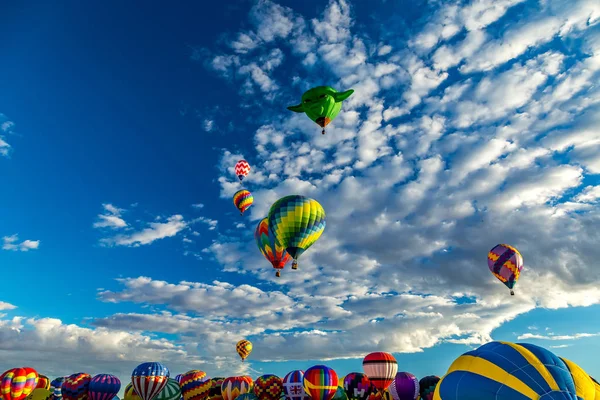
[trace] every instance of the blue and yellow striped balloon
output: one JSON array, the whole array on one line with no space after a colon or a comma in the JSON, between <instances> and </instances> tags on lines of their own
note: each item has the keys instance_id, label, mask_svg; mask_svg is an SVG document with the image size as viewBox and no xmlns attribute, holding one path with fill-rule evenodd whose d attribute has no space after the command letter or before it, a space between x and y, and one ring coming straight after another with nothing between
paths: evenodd
<instances>
[{"instance_id":1,"label":"blue and yellow striped balloon","mask_svg":"<svg viewBox=\"0 0 600 400\"><path fill-rule=\"evenodd\" d=\"M277 200L271 207L268 214L268 222L269 228L279 243L285 248L287 252L294 260L292 265L292 269L297 269L297 261L300 256L317 241L325 229L326 223L326 215L324 209L316 200L297 195L290 195Z\"/></svg>"},{"instance_id":2,"label":"blue and yellow striped balloon","mask_svg":"<svg viewBox=\"0 0 600 400\"><path fill-rule=\"evenodd\" d=\"M575 369L573 365L569 365L553 353L543 348L531 344L500 342L490 342L473 351L465 353L453 362L448 371L437 386L434 395L434 400L595 400L593 396L589 397L590 387L593 391L593 383L590 378L591 386L578 376L574 379L570 368Z\"/></svg>"}]
</instances>

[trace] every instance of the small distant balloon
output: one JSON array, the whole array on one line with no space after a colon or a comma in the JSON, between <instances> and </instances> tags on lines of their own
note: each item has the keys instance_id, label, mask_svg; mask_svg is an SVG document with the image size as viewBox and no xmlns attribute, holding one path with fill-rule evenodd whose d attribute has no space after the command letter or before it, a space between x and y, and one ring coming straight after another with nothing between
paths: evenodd
<instances>
[{"instance_id":1,"label":"small distant balloon","mask_svg":"<svg viewBox=\"0 0 600 400\"><path fill-rule=\"evenodd\" d=\"M488 256L488 266L492 274L506 286L510 289L510 294L514 296L514 291L513 289L518 280L523 267L523 257L517 249L507 244L499 244L489 251Z\"/></svg>"},{"instance_id":2,"label":"small distant balloon","mask_svg":"<svg viewBox=\"0 0 600 400\"><path fill-rule=\"evenodd\" d=\"M233 197L233 202L236 207L240 212L241 216L253 203L253 195L247 190L243 189L236 192Z\"/></svg>"},{"instance_id":3,"label":"small distant balloon","mask_svg":"<svg viewBox=\"0 0 600 400\"><path fill-rule=\"evenodd\" d=\"M236 163L235 168L235 172L240 182L240 184L243 180L249 173L251 169L249 163L245 160L240 160Z\"/></svg>"},{"instance_id":4,"label":"small distant balloon","mask_svg":"<svg viewBox=\"0 0 600 400\"><path fill-rule=\"evenodd\" d=\"M242 362L249 356L253 349L253 347L252 343L248 340L243 339L239 341L236 345L236 351L241 358Z\"/></svg>"}]
</instances>

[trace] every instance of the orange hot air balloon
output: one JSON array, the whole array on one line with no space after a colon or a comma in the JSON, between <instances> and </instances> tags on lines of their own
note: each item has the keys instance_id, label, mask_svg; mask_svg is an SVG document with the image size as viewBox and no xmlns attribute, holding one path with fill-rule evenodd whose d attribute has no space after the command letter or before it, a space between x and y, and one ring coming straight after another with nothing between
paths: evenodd
<instances>
[{"instance_id":1,"label":"orange hot air balloon","mask_svg":"<svg viewBox=\"0 0 600 400\"><path fill-rule=\"evenodd\" d=\"M1 400L23 400L36 388L38 381L38 373L33 368L25 367L23 368L13 368L3 373L0 377L0 396Z\"/></svg>"}]
</instances>

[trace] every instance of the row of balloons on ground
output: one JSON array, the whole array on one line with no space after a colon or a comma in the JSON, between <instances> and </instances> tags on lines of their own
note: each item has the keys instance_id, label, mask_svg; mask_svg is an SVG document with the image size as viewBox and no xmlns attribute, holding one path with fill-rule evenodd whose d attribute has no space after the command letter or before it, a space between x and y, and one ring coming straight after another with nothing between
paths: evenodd
<instances>
[{"instance_id":1,"label":"row of balloons on ground","mask_svg":"<svg viewBox=\"0 0 600 400\"><path fill-rule=\"evenodd\" d=\"M363 361L364 373L352 372L340 380L334 370L324 365L316 365L305 371L297 370L290 372L282 379L274 375L264 375L254 380L248 376L209 379L204 371L191 370L172 379L167 367L157 362L144 363L135 368L124 394L124 400L376 400L600 400L600 384L576 364L541 347L525 343L490 342L457 358L442 378L428 376L419 380L409 372L398 372L397 360L389 353L377 352L367 355ZM31 368L16 368L5 372L0 378L0 400L116 400L122 382L113 375L102 374L92 377L84 372L51 381Z\"/></svg>"}]
</instances>

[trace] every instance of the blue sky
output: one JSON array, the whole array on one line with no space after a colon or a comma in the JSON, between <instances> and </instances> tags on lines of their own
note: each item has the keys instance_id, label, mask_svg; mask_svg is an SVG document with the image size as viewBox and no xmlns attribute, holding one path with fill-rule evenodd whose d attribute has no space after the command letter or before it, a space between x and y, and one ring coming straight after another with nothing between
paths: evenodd
<instances>
[{"instance_id":1,"label":"blue sky","mask_svg":"<svg viewBox=\"0 0 600 400\"><path fill-rule=\"evenodd\" d=\"M455 357L489 340L527 341L551 348L600 377L593 355L600 349L600 275L596 269L600 187L600 87L600 8L595 1L523 0L360 2L332 1L243 1L234 6L219 3L179 2L177 6L109 1L98 4L32 2L0 6L4 21L0 28L0 177L0 264L6 272L0 302L0 371L25 363L52 377L80 371L115 373L124 378L142 360L161 360L175 373L198 367L213 376L286 372L324 360L341 375L361 369L361 357L374 350L395 352L401 369L420 376L443 373ZM298 272L286 269L279 280L254 246L252 230L276 198L293 193L311 196L324 205L329 221L322 239L304 255ZM303 91L320 83L356 91L325 135L306 116L290 113L285 106L297 104ZM496 243L513 243L524 255L525 269L514 298L488 272L484 256ZM232 166L242 157L254 168L246 181L256 203L240 218L230 199L238 187ZM239 365L233 344L245 336L256 344L249 363Z\"/></svg>"}]
</instances>

